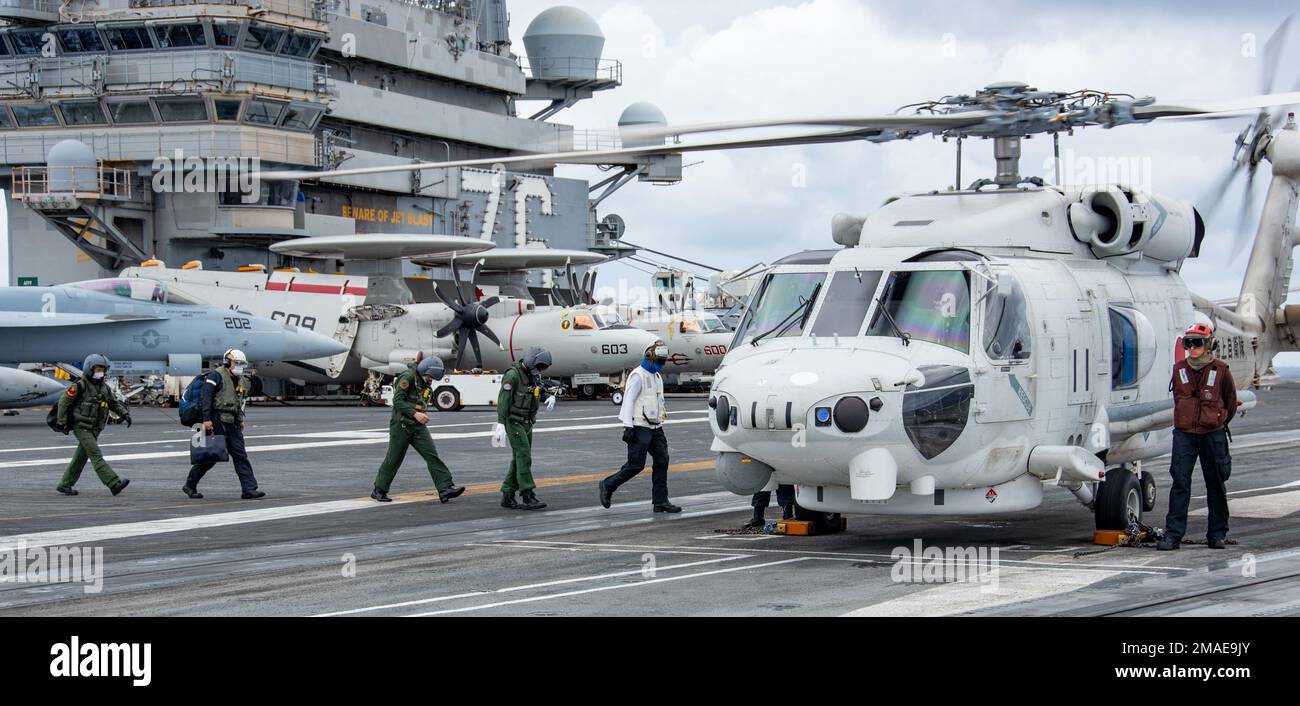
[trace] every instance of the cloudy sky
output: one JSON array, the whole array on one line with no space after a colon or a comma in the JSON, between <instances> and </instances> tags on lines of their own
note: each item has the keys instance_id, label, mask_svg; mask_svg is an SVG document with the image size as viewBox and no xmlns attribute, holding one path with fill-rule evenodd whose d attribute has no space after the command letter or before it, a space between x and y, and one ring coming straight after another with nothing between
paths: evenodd
<instances>
[{"instance_id":1,"label":"cloudy sky","mask_svg":"<svg viewBox=\"0 0 1300 706\"><path fill-rule=\"evenodd\" d=\"M589 0L576 4L596 18L607 36L605 55L623 62L625 84L556 117L581 129L612 129L624 107L635 101L653 101L673 123L743 119L884 113L911 102L972 91L996 81L1019 80L1044 89L1065 91L1088 88L1173 99L1224 98L1258 93L1264 43L1295 5L1290 2L1127 2L1096 0L1086 3L815 0L702 2L678 0ZM627 240L722 268L742 268L803 249L831 247L829 220L839 211L870 212L892 193L946 188L953 178L953 147L924 137L908 143L831 145L688 155L685 181L671 188L632 184L603 203L602 213L617 212L628 221ZM1234 136L1247 120L1083 130L1061 142L1067 162L1079 166L1095 158L1133 165L1140 180L1159 193L1199 202L1230 165ZM1214 298L1236 296L1247 253L1230 253L1243 188L1238 183L1213 214L1201 259L1189 261L1182 272L1195 291ZM510 0L511 31L518 54L528 22L553 3L542 0ZM991 143L967 144L963 181L992 175ZM1027 141L1021 171L1049 177L1050 139ZM1291 48L1275 90L1300 90L1300 52ZM641 286L647 276L618 264L602 270L602 286L623 278ZM1256 179L1255 211L1246 226L1253 232L1267 179ZM597 181L598 171L575 167L561 172ZM1300 45L1300 28L1293 28L1291 45ZM807 175L803 187L794 184L796 174Z\"/></svg>"}]
</instances>

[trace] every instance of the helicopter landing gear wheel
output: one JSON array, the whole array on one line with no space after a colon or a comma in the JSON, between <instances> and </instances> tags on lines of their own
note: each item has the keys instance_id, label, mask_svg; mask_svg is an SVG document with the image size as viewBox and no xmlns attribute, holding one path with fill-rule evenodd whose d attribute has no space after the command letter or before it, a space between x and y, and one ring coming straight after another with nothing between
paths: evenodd
<instances>
[{"instance_id":1,"label":"helicopter landing gear wheel","mask_svg":"<svg viewBox=\"0 0 1300 706\"><path fill-rule=\"evenodd\" d=\"M1149 472L1143 471L1139 476L1139 481L1142 491L1143 503L1142 508L1143 512L1154 511L1157 497L1157 487L1154 477Z\"/></svg>"},{"instance_id":2,"label":"helicopter landing gear wheel","mask_svg":"<svg viewBox=\"0 0 1300 706\"><path fill-rule=\"evenodd\" d=\"M611 393L610 399L613 404L617 406L621 406L623 399L623 392L619 390L616 390Z\"/></svg>"},{"instance_id":3,"label":"helicopter landing gear wheel","mask_svg":"<svg viewBox=\"0 0 1300 706\"><path fill-rule=\"evenodd\" d=\"M828 513L806 509L796 503L794 507L794 515L796 520L812 522L815 535L827 534L840 532L846 530L846 520L838 513Z\"/></svg>"},{"instance_id":4,"label":"helicopter landing gear wheel","mask_svg":"<svg viewBox=\"0 0 1300 706\"><path fill-rule=\"evenodd\" d=\"M1125 467L1107 470L1105 479L1098 484L1096 495L1095 512L1096 530L1126 530L1131 521L1141 521L1144 504L1143 491L1136 475Z\"/></svg>"}]
</instances>

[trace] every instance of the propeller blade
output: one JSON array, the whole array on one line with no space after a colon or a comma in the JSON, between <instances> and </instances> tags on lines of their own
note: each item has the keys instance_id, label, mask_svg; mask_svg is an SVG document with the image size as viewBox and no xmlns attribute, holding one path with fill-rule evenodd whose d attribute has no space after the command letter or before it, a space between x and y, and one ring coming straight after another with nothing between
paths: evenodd
<instances>
[{"instance_id":1,"label":"propeller blade","mask_svg":"<svg viewBox=\"0 0 1300 706\"><path fill-rule=\"evenodd\" d=\"M479 260L474 265L469 279L462 284L462 288L467 283L468 289L463 289L463 300L466 304L476 302L477 284L480 268L483 261Z\"/></svg>"},{"instance_id":2,"label":"propeller blade","mask_svg":"<svg viewBox=\"0 0 1300 706\"><path fill-rule=\"evenodd\" d=\"M476 363L476 368L480 370L483 366L481 351L476 332L472 328L468 330L468 339L473 349Z\"/></svg>"},{"instance_id":3,"label":"propeller blade","mask_svg":"<svg viewBox=\"0 0 1300 706\"><path fill-rule=\"evenodd\" d=\"M458 269L453 262L450 268L454 284L453 289L456 299L462 310L466 304L466 300L462 294L462 289L461 281L458 274Z\"/></svg>"},{"instance_id":4,"label":"propeller blade","mask_svg":"<svg viewBox=\"0 0 1300 706\"><path fill-rule=\"evenodd\" d=\"M575 305L586 303L581 300L578 283L575 270L571 261L566 264L566 277L569 284L569 294Z\"/></svg>"},{"instance_id":5,"label":"propeller blade","mask_svg":"<svg viewBox=\"0 0 1300 706\"><path fill-rule=\"evenodd\" d=\"M1198 200L1195 205L1201 212L1203 217L1208 221L1216 214L1224 197L1229 191L1231 186L1240 174L1239 163L1234 161L1232 167L1225 171L1222 177L1206 192L1204 197Z\"/></svg>"},{"instance_id":6,"label":"propeller blade","mask_svg":"<svg viewBox=\"0 0 1300 706\"><path fill-rule=\"evenodd\" d=\"M496 296L491 296L479 303L488 310L500 302L500 297Z\"/></svg>"},{"instance_id":7,"label":"propeller blade","mask_svg":"<svg viewBox=\"0 0 1300 706\"><path fill-rule=\"evenodd\" d=\"M446 325L435 332L435 338L443 338L452 333L459 330L462 326L462 319L458 316L454 318Z\"/></svg>"},{"instance_id":8,"label":"propeller blade","mask_svg":"<svg viewBox=\"0 0 1300 706\"><path fill-rule=\"evenodd\" d=\"M462 311L463 308L450 300L443 294L437 283L434 283L434 292L438 299L446 306L459 315Z\"/></svg>"},{"instance_id":9,"label":"propeller blade","mask_svg":"<svg viewBox=\"0 0 1300 706\"><path fill-rule=\"evenodd\" d=\"M499 339L493 331L486 326L482 326L477 331L481 333L495 344L500 349L502 349L502 345Z\"/></svg>"},{"instance_id":10,"label":"propeller blade","mask_svg":"<svg viewBox=\"0 0 1300 706\"><path fill-rule=\"evenodd\" d=\"M595 300L594 294L598 270L594 267L589 270L590 281L585 286L589 299L594 302Z\"/></svg>"},{"instance_id":11,"label":"propeller blade","mask_svg":"<svg viewBox=\"0 0 1300 706\"><path fill-rule=\"evenodd\" d=\"M465 341L470 330L465 328L457 329L456 336L456 344L457 352L454 369L461 370L461 366L465 352Z\"/></svg>"},{"instance_id":12,"label":"propeller blade","mask_svg":"<svg viewBox=\"0 0 1300 706\"><path fill-rule=\"evenodd\" d=\"M556 284L553 284L550 289L551 296L553 305L566 306L570 306L566 302L561 291Z\"/></svg>"}]
</instances>

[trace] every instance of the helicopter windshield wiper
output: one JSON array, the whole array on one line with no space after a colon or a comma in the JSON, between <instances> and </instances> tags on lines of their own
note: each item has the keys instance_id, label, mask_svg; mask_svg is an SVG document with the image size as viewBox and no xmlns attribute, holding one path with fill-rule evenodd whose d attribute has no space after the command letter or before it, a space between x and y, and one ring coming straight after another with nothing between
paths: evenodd
<instances>
[{"instance_id":1,"label":"helicopter windshield wiper","mask_svg":"<svg viewBox=\"0 0 1300 706\"><path fill-rule=\"evenodd\" d=\"M781 334L795 324L796 316L803 315L798 320L801 327L806 323L806 318L811 312L812 305L816 300L822 284L818 283L807 299L800 297L800 303L795 309L773 328L753 338L749 344L756 346L761 339L773 334Z\"/></svg>"},{"instance_id":2,"label":"helicopter windshield wiper","mask_svg":"<svg viewBox=\"0 0 1300 706\"><path fill-rule=\"evenodd\" d=\"M903 332L894 319L889 311L882 298L878 296L877 303L880 308L881 313L883 313L891 327L902 342L904 346L910 345L910 334Z\"/></svg>"}]
</instances>

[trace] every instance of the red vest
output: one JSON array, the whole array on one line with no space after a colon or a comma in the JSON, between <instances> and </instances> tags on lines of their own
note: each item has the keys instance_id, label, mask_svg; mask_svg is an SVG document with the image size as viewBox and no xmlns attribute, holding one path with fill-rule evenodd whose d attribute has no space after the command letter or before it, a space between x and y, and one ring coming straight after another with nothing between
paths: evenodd
<instances>
[{"instance_id":1,"label":"red vest","mask_svg":"<svg viewBox=\"0 0 1300 706\"><path fill-rule=\"evenodd\" d=\"M1174 366L1172 378L1172 390L1174 398L1174 427L1179 431L1202 434L1219 430L1226 425L1236 411L1236 392L1229 368L1223 361L1216 359L1200 371L1195 371L1185 359Z\"/></svg>"}]
</instances>

